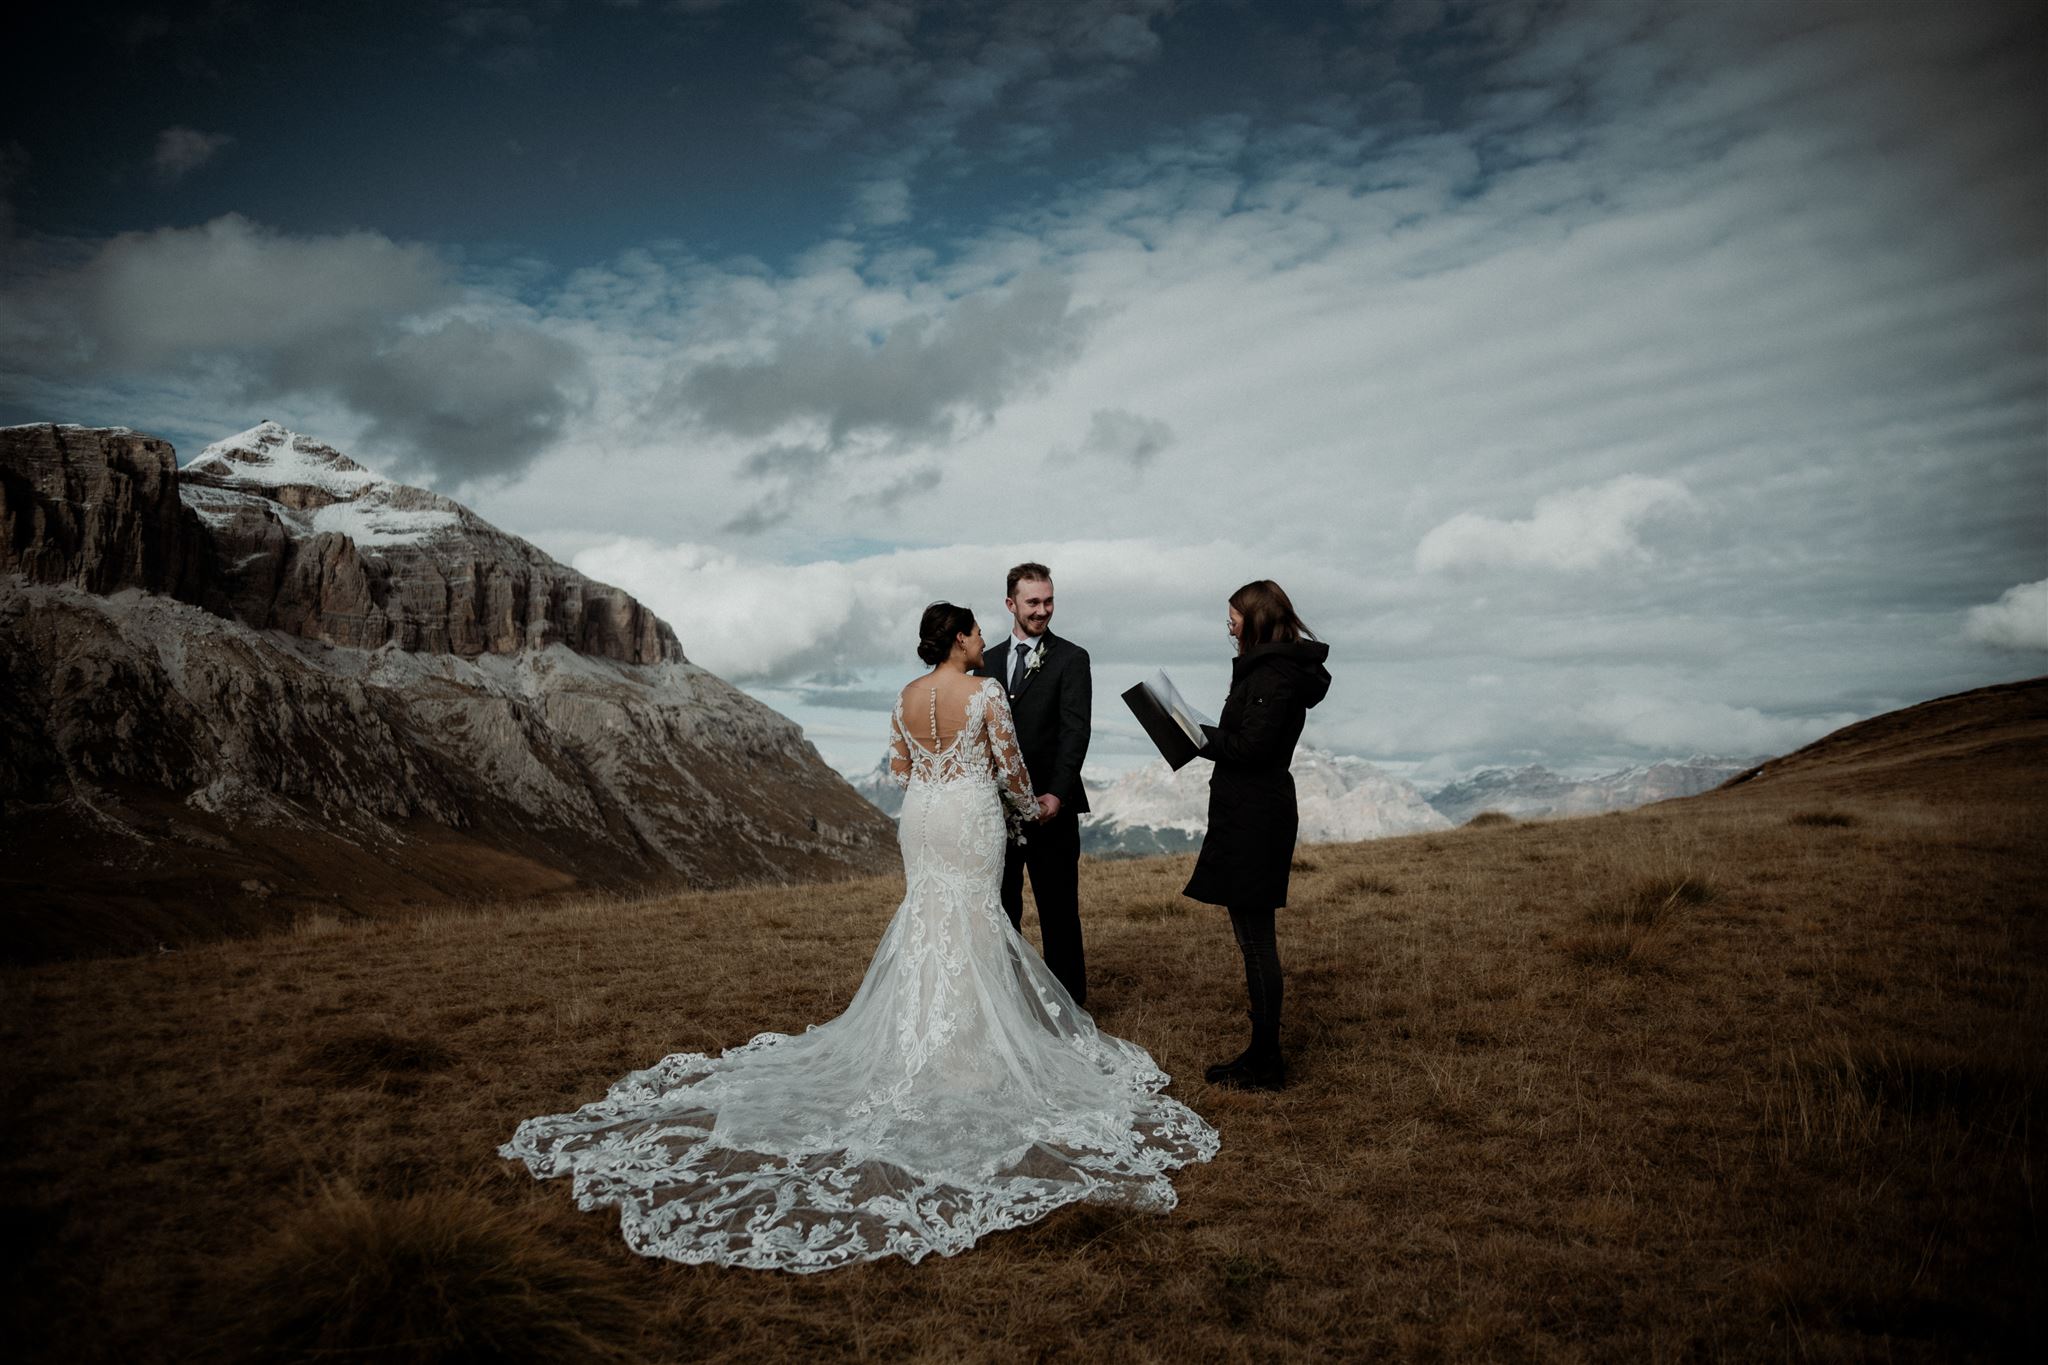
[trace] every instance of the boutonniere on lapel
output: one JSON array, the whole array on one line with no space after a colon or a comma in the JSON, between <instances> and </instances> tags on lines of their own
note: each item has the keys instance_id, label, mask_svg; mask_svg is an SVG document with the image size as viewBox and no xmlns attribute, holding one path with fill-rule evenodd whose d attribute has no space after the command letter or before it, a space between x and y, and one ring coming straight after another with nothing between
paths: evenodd
<instances>
[{"instance_id":1,"label":"boutonniere on lapel","mask_svg":"<svg viewBox=\"0 0 2048 1365\"><path fill-rule=\"evenodd\" d=\"M1025 666L1024 677L1028 679L1035 675L1044 665L1046 655L1049 650L1049 643L1043 643L1034 651Z\"/></svg>"}]
</instances>

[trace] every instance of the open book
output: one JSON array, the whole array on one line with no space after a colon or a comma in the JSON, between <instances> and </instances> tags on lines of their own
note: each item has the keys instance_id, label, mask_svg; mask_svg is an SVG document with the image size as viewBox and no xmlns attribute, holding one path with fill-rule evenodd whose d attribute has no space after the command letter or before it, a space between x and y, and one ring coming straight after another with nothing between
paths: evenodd
<instances>
[{"instance_id":1,"label":"open book","mask_svg":"<svg viewBox=\"0 0 2048 1365\"><path fill-rule=\"evenodd\" d=\"M1188 704L1162 669L1151 678L1132 687L1120 694L1171 768L1176 771L1192 760L1205 740L1203 726L1213 726L1214 722Z\"/></svg>"}]
</instances>

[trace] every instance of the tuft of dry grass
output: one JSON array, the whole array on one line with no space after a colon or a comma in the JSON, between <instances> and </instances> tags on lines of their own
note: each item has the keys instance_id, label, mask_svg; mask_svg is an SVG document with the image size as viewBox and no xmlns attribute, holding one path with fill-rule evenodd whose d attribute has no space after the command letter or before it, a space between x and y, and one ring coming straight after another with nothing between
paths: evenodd
<instances>
[{"instance_id":1,"label":"tuft of dry grass","mask_svg":"<svg viewBox=\"0 0 2048 1365\"><path fill-rule=\"evenodd\" d=\"M1861 1085L1858 1065L1848 1041L1839 1039L1829 1051L1817 1057L1802 1058L1789 1051L1774 1060L1773 1074L1760 1093L1761 1117L1760 1133L1780 1167L1789 1166L1796 1160L1820 1157L1853 1162L1873 1149L1884 1115Z\"/></svg>"},{"instance_id":2,"label":"tuft of dry grass","mask_svg":"<svg viewBox=\"0 0 2048 1365\"><path fill-rule=\"evenodd\" d=\"M517 1360L537 1363L622 1360L636 1332L637 1305L604 1267L546 1244L529 1221L482 1198L454 1189L394 1199L370 1195L343 1183L321 1188L288 1216L278 1230L228 1267L222 1279L227 1313L207 1354L220 1360L287 1363L367 1358L399 1365L450 1365Z\"/></svg>"},{"instance_id":3,"label":"tuft of dry grass","mask_svg":"<svg viewBox=\"0 0 2048 1365\"><path fill-rule=\"evenodd\" d=\"M1303 850L1279 933L1288 975L1289 1090L1252 1096L1205 1085L1201 1068L1243 1046L1242 972L1225 914L1180 898L1192 857L1082 862L1092 1012L1104 1029L1147 1047L1224 1138L1217 1160L1181 1173L1170 1215L1083 1206L917 1267L886 1261L807 1278L679 1266L633 1257L609 1215L579 1213L564 1183L535 1181L494 1153L521 1117L573 1107L669 1051L727 1049L764 1030L795 1031L843 1010L903 889L893 878L349 922L167 954L0 970L9 1270L0 1324L17 1355L55 1360L388 1359L414 1341L434 1360L520 1332L513 1357L679 1360L1870 1359L1921 1361L2025 1355L2048 1266L2038 1181L2048 1149L2045 806L2035 750L2011 750L2024 772L1932 766L1944 787L1763 775L1730 790L1601 819L1544 821ZM1854 833L1820 838L1793 817L1851 802Z\"/></svg>"},{"instance_id":4,"label":"tuft of dry grass","mask_svg":"<svg viewBox=\"0 0 2048 1365\"><path fill-rule=\"evenodd\" d=\"M1789 823L1796 826L1816 828L1853 828L1860 823L1855 815L1840 810L1811 810L1794 813L1789 819Z\"/></svg>"},{"instance_id":5,"label":"tuft of dry grass","mask_svg":"<svg viewBox=\"0 0 2048 1365\"><path fill-rule=\"evenodd\" d=\"M1581 913L1582 929L1566 938L1567 955L1581 966L1639 972L1668 972L1684 934L1682 921L1689 912L1714 899L1710 879L1692 869L1646 873L1627 871L1625 865L1621 872L1589 883L1590 902Z\"/></svg>"},{"instance_id":6,"label":"tuft of dry grass","mask_svg":"<svg viewBox=\"0 0 2048 1365\"><path fill-rule=\"evenodd\" d=\"M1690 909L1706 904L1715 894L1706 877L1690 872L1654 875L1637 879L1613 905L1596 908L1588 916L1596 923L1655 927Z\"/></svg>"},{"instance_id":7,"label":"tuft of dry grass","mask_svg":"<svg viewBox=\"0 0 2048 1365\"><path fill-rule=\"evenodd\" d=\"M1483 828L1513 825L1517 823L1514 817L1505 812L1494 810L1484 810L1475 814L1464 822L1464 828Z\"/></svg>"}]
</instances>

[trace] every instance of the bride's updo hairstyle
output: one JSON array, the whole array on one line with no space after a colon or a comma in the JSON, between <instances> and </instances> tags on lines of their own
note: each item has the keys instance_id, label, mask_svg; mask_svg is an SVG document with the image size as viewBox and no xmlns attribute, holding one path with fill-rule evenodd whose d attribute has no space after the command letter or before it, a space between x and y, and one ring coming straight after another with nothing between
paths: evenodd
<instances>
[{"instance_id":1,"label":"bride's updo hairstyle","mask_svg":"<svg viewBox=\"0 0 2048 1365\"><path fill-rule=\"evenodd\" d=\"M931 603L924 611L920 625L920 638L917 650L918 657L927 664L935 666L949 658L958 636L972 634L976 624L973 612L969 608L942 601Z\"/></svg>"},{"instance_id":2,"label":"bride's updo hairstyle","mask_svg":"<svg viewBox=\"0 0 2048 1365\"><path fill-rule=\"evenodd\" d=\"M1242 623L1238 637L1240 650L1278 641L1291 643L1316 636L1297 615L1287 594L1276 581L1258 580L1241 586L1228 600L1228 605L1239 613Z\"/></svg>"}]
</instances>

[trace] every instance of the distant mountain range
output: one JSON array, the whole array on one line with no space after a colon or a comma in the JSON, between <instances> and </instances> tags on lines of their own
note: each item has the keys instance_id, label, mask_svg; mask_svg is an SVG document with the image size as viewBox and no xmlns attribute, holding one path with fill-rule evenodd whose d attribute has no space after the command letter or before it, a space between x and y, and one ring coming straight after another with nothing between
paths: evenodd
<instances>
[{"instance_id":1,"label":"distant mountain range","mask_svg":"<svg viewBox=\"0 0 2048 1365\"><path fill-rule=\"evenodd\" d=\"M40 425L0 428L0 893L13 957L119 951L283 924L308 908L348 912L565 890L801 880L888 869L895 861L893 830L822 761L796 725L688 660L673 631L627 593L587 578L445 497L384 479L325 444L267 422L210 447L182 470L169 443L127 429Z\"/></svg>"},{"instance_id":2,"label":"distant mountain range","mask_svg":"<svg viewBox=\"0 0 2048 1365\"><path fill-rule=\"evenodd\" d=\"M1303 842L1346 842L1450 828L1483 811L1497 811L1524 819L1596 814L1709 791L1763 759L1696 756L1627 768L1589 778L1567 778L1541 766L1485 769L1427 794L1363 759L1304 747L1297 751L1291 768L1296 784ZM1092 810L1082 821L1082 849L1097 856L1124 857L1192 851L1200 846L1206 823L1209 765L1198 760L1175 773L1158 760L1131 770L1110 784L1090 784ZM891 817L900 812L901 794L889 780L885 761L852 783L855 789Z\"/></svg>"},{"instance_id":3,"label":"distant mountain range","mask_svg":"<svg viewBox=\"0 0 2048 1365\"><path fill-rule=\"evenodd\" d=\"M849 781L853 789L891 819L900 815L904 795L891 779L886 756L866 773Z\"/></svg>"},{"instance_id":4,"label":"distant mountain range","mask_svg":"<svg viewBox=\"0 0 2048 1365\"><path fill-rule=\"evenodd\" d=\"M1448 828L1451 822L1434 810L1411 784L1390 775L1365 760L1304 747L1297 750L1291 765L1300 813L1301 842L1345 842ZM1157 760L1127 772L1090 801L1094 808L1083 820L1083 850L1101 856L1130 856L1197 849L1206 828L1210 764L1197 760L1176 772Z\"/></svg>"},{"instance_id":5,"label":"distant mountain range","mask_svg":"<svg viewBox=\"0 0 2048 1365\"><path fill-rule=\"evenodd\" d=\"M1513 769L1491 767L1440 788L1429 796L1430 804L1454 823L1461 824L1483 811L1496 811L1523 819L1599 814L1632 808L1657 801L1701 794L1764 761L1764 756L1732 757L1697 755L1626 768L1590 778L1567 778L1537 764Z\"/></svg>"},{"instance_id":6,"label":"distant mountain range","mask_svg":"<svg viewBox=\"0 0 2048 1365\"><path fill-rule=\"evenodd\" d=\"M1199 847L1206 824L1209 766L1197 761L1176 773L1159 760L1132 770L1110 784L1090 784L1091 812L1082 818L1082 850L1095 856L1124 857L1188 851ZM1450 827L1450 822L1430 807L1415 787L1362 760L1305 748L1297 751L1292 767L1301 811L1301 838L1308 842L1352 841ZM889 815L898 814L902 796L888 779L886 761L853 782L854 788Z\"/></svg>"}]
</instances>

